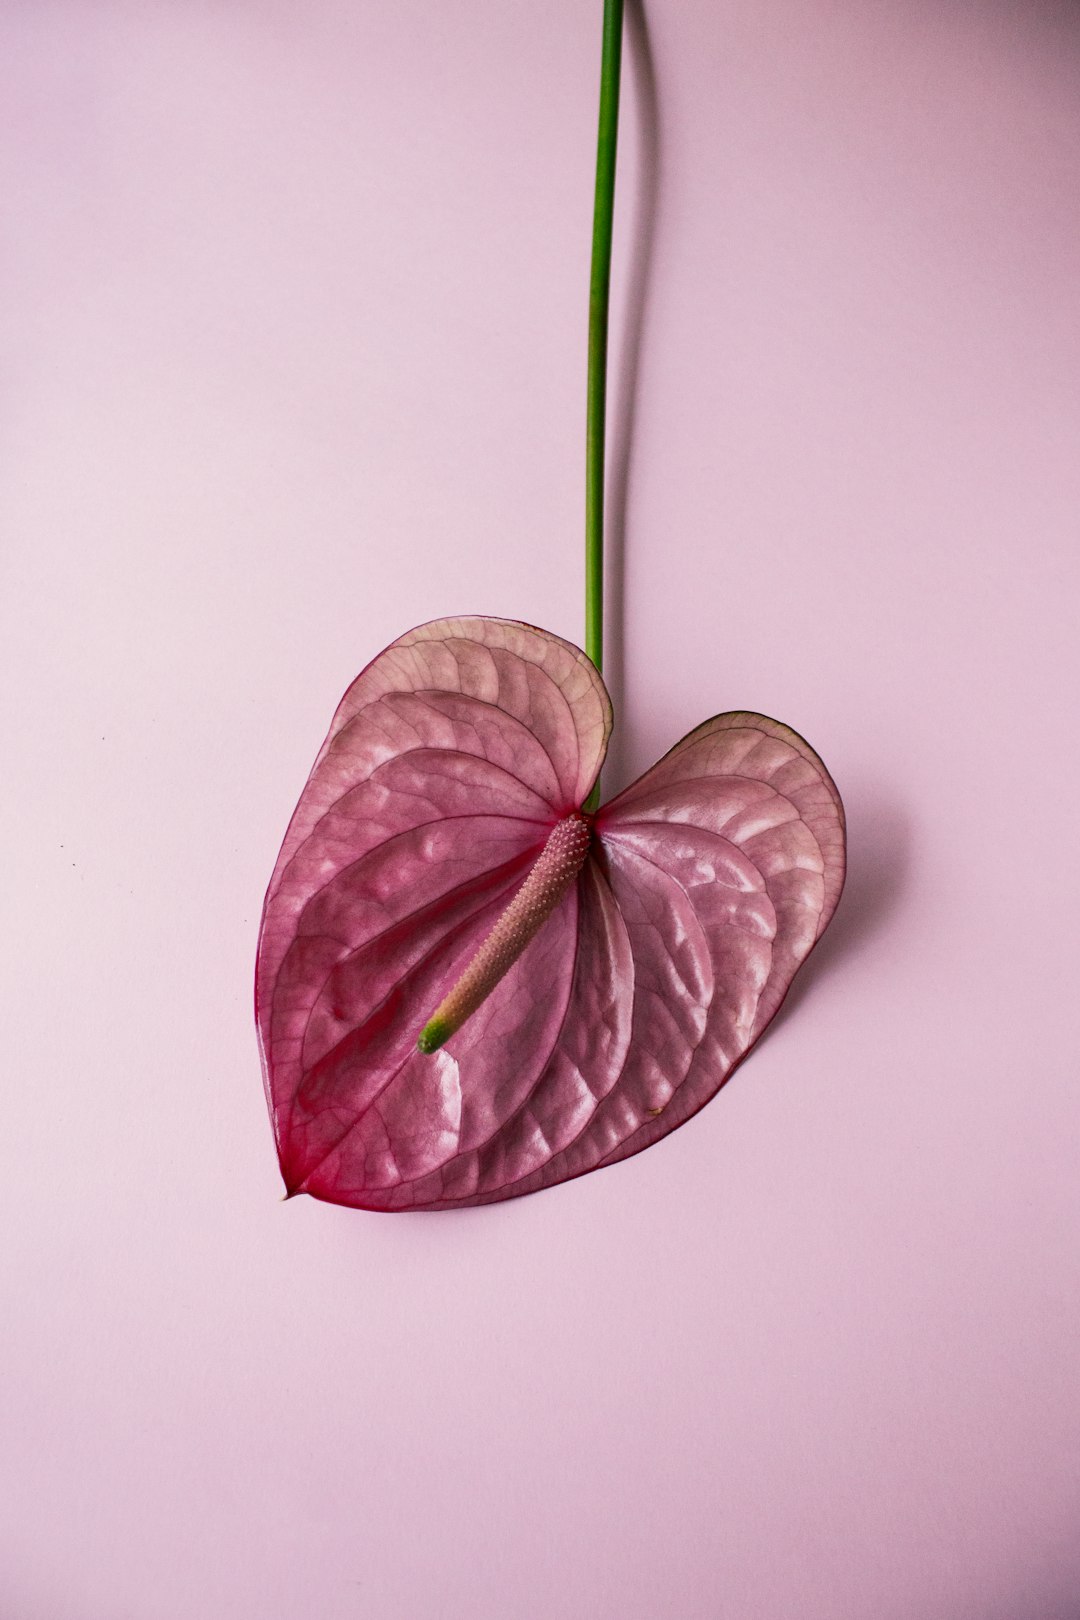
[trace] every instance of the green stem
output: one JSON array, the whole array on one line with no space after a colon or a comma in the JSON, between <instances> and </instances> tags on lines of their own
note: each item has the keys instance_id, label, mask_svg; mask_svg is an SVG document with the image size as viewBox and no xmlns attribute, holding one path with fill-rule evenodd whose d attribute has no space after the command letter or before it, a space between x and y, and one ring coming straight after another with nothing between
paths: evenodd
<instances>
[{"instance_id":1,"label":"green stem","mask_svg":"<svg viewBox=\"0 0 1080 1620\"><path fill-rule=\"evenodd\" d=\"M600 99L589 308L586 451L586 625L585 650L597 669L602 669L604 584L603 565L606 396L609 303L623 16L623 0L605 0L604 8ZM587 812L595 809L599 799L599 780L584 805Z\"/></svg>"}]
</instances>

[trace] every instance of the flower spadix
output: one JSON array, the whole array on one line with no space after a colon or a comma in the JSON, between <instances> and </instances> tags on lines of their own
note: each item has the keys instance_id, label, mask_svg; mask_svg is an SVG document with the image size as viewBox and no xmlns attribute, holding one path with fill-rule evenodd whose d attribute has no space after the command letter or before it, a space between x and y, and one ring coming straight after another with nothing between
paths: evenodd
<instances>
[{"instance_id":1,"label":"flower spadix","mask_svg":"<svg viewBox=\"0 0 1080 1620\"><path fill-rule=\"evenodd\" d=\"M293 816L266 896L257 961L256 1004L267 1093L287 1189L374 1210L446 1209L524 1194L631 1156L681 1124L713 1095L773 1017L795 972L832 916L844 878L844 818L839 796L821 760L794 731L742 710L710 719L592 818L581 813L605 757L612 706L599 674L582 652L555 636L514 621L475 618L438 621L411 631L380 654L346 692Z\"/></svg>"},{"instance_id":2,"label":"flower spadix","mask_svg":"<svg viewBox=\"0 0 1080 1620\"><path fill-rule=\"evenodd\" d=\"M453 989L446 995L418 1038L419 1051L431 1053L438 1049L486 999L550 915L580 871L589 849L590 827L586 816L575 814L562 818L552 830L533 868Z\"/></svg>"}]
</instances>

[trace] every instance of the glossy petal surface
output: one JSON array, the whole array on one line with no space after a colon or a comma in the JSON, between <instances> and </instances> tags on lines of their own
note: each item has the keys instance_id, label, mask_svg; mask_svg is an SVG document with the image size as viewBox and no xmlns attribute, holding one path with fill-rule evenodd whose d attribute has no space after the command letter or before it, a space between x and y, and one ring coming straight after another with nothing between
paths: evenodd
<instances>
[{"instance_id":1,"label":"glossy petal surface","mask_svg":"<svg viewBox=\"0 0 1080 1620\"><path fill-rule=\"evenodd\" d=\"M633 1154L677 1126L712 1096L776 1012L794 973L828 922L844 881L844 824L839 796L818 757L794 732L758 714L723 714L701 726L595 817L591 850L579 878L491 995L437 1054L416 1051L418 1031L464 969L530 871L554 824L582 804L600 768L611 727L610 704L599 675L583 654L555 636L515 622L477 618L439 621L412 631L381 654L346 692L288 830L265 904L255 993L268 1094L286 1184L329 1200L375 1209L446 1208L524 1194Z\"/></svg>"}]
</instances>

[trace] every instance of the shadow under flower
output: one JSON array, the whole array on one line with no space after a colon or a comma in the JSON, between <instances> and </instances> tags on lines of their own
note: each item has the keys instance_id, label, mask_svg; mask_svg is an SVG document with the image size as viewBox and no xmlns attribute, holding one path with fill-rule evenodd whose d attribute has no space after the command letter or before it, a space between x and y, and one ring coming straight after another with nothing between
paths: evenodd
<instances>
[{"instance_id":1,"label":"shadow under flower","mask_svg":"<svg viewBox=\"0 0 1080 1620\"><path fill-rule=\"evenodd\" d=\"M905 889L911 861L912 840L910 815L893 797L873 788L856 788L844 794L848 828L848 866L845 887L833 919L796 978L770 1029L777 1029L792 1015L818 982L860 950L884 926L897 909Z\"/></svg>"}]
</instances>

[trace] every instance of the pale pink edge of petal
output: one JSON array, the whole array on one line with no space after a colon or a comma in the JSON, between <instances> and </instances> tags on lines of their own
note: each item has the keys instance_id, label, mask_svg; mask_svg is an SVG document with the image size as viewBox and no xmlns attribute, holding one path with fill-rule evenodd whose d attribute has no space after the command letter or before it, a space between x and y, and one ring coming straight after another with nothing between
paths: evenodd
<instances>
[{"instance_id":1,"label":"pale pink edge of petal","mask_svg":"<svg viewBox=\"0 0 1080 1620\"><path fill-rule=\"evenodd\" d=\"M584 802L602 767L613 725L612 703L602 677L584 651L566 639L525 621L482 615L459 615L428 621L408 631L387 646L351 682L338 705L325 740L312 769L321 761L338 731L368 704L384 692L398 689L391 683L377 689L375 679L376 669L388 656L419 644L457 639L473 641L482 647L503 649L526 656L508 641L507 632L524 636L534 649L553 646L570 655L573 668L584 676L598 707L599 726L594 728L595 739L591 745L595 760L583 760L581 771L582 788L580 798ZM545 671L560 690L564 687L539 658L525 658ZM571 704L571 713L578 718Z\"/></svg>"},{"instance_id":2,"label":"pale pink edge of petal","mask_svg":"<svg viewBox=\"0 0 1080 1620\"><path fill-rule=\"evenodd\" d=\"M307 835L300 814L307 785L325 758L337 734L369 704L390 691L416 689L378 680L380 666L395 654L421 643L452 639L472 640L484 647L507 645L506 641L485 636L484 631L525 633L536 645L552 645L569 654L575 667L584 677L598 703L599 711L592 729L594 734L581 767L579 804L585 801L603 765L613 725L612 702L600 674L585 653L571 642L524 621L477 615L464 615L429 621L408 631L380 651L349 684L336 707L331 724L311 766L283 838L265 898L272 898L280 874ZM567 807L559 805L551 806L556 815L562 813ZM525 660L543 668L541 659ZM553 683L562 691L561 683L552 676Z\"/></svg>"},{"instance_id":3,"label":"pale pink edge of petal","mask_svg":"<svg viewBox=\"0 0 1080 1620\"><path fill-rule=\"evenodd\" d=\"M663 765L686 747L701 739L710 731L754 729L785 742L811 765L832 802L836 813L829 838L825 826L821 831L799 811L818 843L825 864L826 892L816 938L820 939L838 904L846 876L846 814L840 793L822 759L802 735L786 724L754 711L725 711L707 720L680 739L652 766L597 812L597 826L602 833L604 821L621 819L625 804L629 821L633 819L630 808L633 798L653 776L661 773Z\"/></svg>"}]
</instances>

